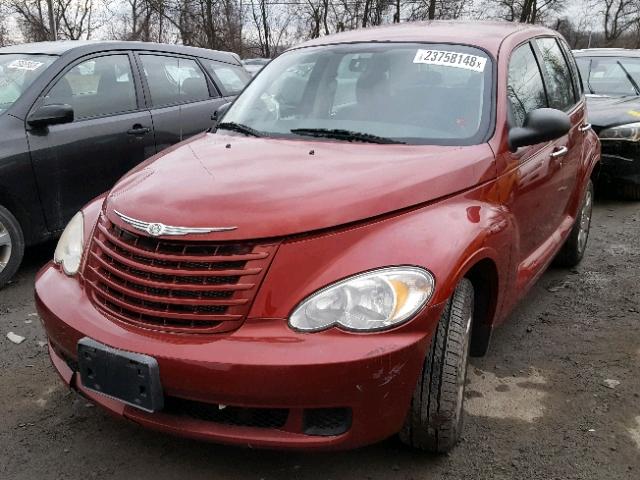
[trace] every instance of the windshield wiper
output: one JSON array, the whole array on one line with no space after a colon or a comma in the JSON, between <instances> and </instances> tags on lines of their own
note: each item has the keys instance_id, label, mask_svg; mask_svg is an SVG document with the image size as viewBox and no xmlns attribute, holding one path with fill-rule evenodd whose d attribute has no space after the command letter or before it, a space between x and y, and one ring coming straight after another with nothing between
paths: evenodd
<instances>
[{"instance_id":1,"label":"windshield wiper","mask_svg":"<svg viewBox=\"0 0 640 480\"><path fill-rule=\"evenodd\" d=\"M625 74L628 80L631 84L636 93L636 95L640 95L640 90L637 84L633 78L629 73L628 71L618 59L617 64L618 64Z\"/></svg>"},{"instance_id":2,"label":"windshield wiper","mask_svg":"<svg viewBox=\"0 0 640 480\"><path fill-rule=\"evenodd\" d=\"M252 128L243 124L232 122L222 122L216 126L216 130L221 129L229 130L244 134L250 136L258 137L262 137L262 135L259 131Z\"/></svg>"},{"instance_id":3,"label":"windshield wiper","mask_svg":"<svg viewBox=\"0 0 640 480\"><path fill-rule=\"evenodd\" d=\"M595 92L592 87L590 83L591 68L592 68L593 59L590 59L589 62L587 78L586 80L587 86L591 94L595 94Z\"/></svg>"},{"instance_id":4,"label":"windshield wiper","mask_svg":"<svg viewBox=\"0 0 640 480\"><path fill-rule=\"evenodd\" d=\"M330 138L349 141L358 141L370 143L385 144L403 144L406 142L399 141L392 139L371 134L341 129L311 128L298 128L289 130L292 133L298 135L316 137Z\"/></svg>"}]
</instances>

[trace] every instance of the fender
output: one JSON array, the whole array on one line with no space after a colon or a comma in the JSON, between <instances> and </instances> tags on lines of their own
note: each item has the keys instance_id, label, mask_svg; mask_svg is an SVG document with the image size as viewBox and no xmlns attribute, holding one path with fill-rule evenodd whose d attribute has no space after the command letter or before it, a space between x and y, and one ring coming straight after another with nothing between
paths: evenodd
<instances>
[{"instance_id":1,"label":"fender","mask_svg":"<svg viewBox=\"0 0 640 480\"><path fill-rule=\"evenodd\" d=\"M497 312L510 275L514 230L509 214L501 206L487 202L493 186L491 182L459 195L413 210L360 225L300 239L285 240L280 246L250 311L249 318L287 318L297 304L316 291L337 281L368 270L393 265L418 265L432 272L436 281L435 291L429 303L433 305L442 304L450 297L459 281L483 260L495 265L496 274L494 294L489 311ZM490 325L495 319L484 320Z\"/></svg>"},{"instance_id":2,"label":"fender","mask_svg":"<svg viewBox=\"0 0 640 480\"><path fill-rule=\"evenodd\" d=\"M587 183L587 179L593 176L594 172L597 169L601 159L601 144L599 138L592 129L587 132L584 144L584 151L582 164L580 170L580 181L576 183L578 187L575 192L570 207L570 213L574 219L581 205Z\"/></svg>"}]
</instances>

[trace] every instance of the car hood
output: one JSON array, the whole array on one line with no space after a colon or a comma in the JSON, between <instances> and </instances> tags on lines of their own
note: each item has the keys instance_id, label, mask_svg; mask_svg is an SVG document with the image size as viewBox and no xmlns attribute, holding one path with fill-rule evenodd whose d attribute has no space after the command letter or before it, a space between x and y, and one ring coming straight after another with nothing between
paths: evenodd
<instances>
[{"instance_id":1,"label":"car hood","mask_svg":"<svg viewBox=\"0 0 640 480\"><path fill-rule=\"evenodd\" d=\"M495 177L494 155L488 144L461 147L386 145L324 141L288 140L205 134L167 150L122 178L106 198L105 210L110 220L125 227L113 210L139 220L172 226L195 227L237 227L230 231L192 236L198 239L232 240L275 237L317 230L358 221L437 199L469 188Z\"/></svg>"},{"instance_id":2,"label":"car hood","mask_svg":"<svg viewBox=\"0 0 640 480\"><path fill-rule=\"evenodd\" d=\"M630 123L640 122L640 97L636 96L626 96L622 97L611 96L587 95L587 103L589 122L593 125L595 130L598 131L608 127Z\"/></svg>"}]
</instances>

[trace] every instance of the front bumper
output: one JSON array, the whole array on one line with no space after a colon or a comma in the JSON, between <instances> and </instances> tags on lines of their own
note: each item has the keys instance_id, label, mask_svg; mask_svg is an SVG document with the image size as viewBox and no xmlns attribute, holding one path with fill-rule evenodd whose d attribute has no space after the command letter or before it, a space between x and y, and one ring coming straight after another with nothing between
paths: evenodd
<instances>
[{"instance_id":1,"label":"front bumper","mask_svg":"<svg viewBox=\"0 0 640 480\"><path fill-rule=\"evenodd\" d=\"M333 329L309 335L292 331L283 319L247 319L242 327L227 334L203 335L175 335L143 330L111 321L92 305L85 293L80 281L67 277L51 264L41 270L36 281L36 304L48 336L52 362L65 383L112 413L153 429L188 437L225 443L272 448L327 449L352 448L378 441L397 433L402 427L433 331L443 308L442 304L429 307L408 324L386 333L358 334ZM285 409L287 413L284 423L276 428L260 426L232 425L167 411L147 413L86 389L75 371L77 341L86 336L115 348L153 356L158 362L165 399L198 403L252 409ZM315 434L306 427L308 413L323 410L348 412L348 424L342 434Z\"/></svg>"},{"instance_id":2,"label":"front bumper","mask_svg":"<svg viewBox=\"0 0 640 480\"><path fill-rule=\"evenodd\" d=\"M627 184L640 185L640 142L617 141L611 140L602 140L601 171L601 176L605 182L615 184Z\"/></svg>"}]
</instances>

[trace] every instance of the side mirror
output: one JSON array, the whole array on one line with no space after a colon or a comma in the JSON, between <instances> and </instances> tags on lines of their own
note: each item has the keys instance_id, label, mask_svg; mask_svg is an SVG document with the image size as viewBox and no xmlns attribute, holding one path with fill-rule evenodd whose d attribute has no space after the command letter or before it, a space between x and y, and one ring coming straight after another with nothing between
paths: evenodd
<instances>
[{"instance_id":1,"label":"side mirror","mask_svg":"<svg viewBox=\"0 0 640 480\"><path fill-rule=\"evenodd\" d=\"M522 146L534 145L539 143L556 139L564 135L569 132L571 125L570 119L568 115L560 110L549 108L539 108L528 113L525 119L523 127L514 127L509 131L508 140L511 151L515 151Z\"/></svg>"},{"instance_id":2,"label":"side mirror","mask_svg":"<svg viewBox=\"0 0 640 480\"><path fill-rule=\"evenodd\" d=\"M232 102L228 102L223 104L216 110L215 110L211 117L211 119L216 125L221 120L226 112L229 108L231 106Z\"/></svg>"},{"instance_id":3,"label":"side mirror","mask_svg":"<svg viewBox=\"0 0 640 480\"><path fill-rule=\"evenodd\" d=\"M70 123L74 121L74 110L69 104L53 104L42 106L36 110L28 117L27 122L31 127L38 128L54 125Z\"/></svg>"}]
</instances>

